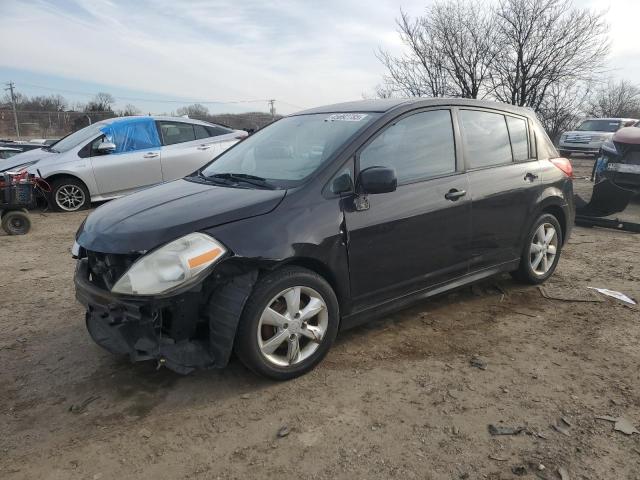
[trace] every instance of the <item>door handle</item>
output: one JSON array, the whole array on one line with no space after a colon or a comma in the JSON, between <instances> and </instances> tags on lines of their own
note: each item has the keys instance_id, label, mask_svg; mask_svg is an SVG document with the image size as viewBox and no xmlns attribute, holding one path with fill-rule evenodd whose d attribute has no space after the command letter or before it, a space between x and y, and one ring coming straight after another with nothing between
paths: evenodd
<instances>
[{"instance_id":1,"label":"door handle","mask_svg":"<svg viewBox=\"0 0 640 480\"><path fill-rule=\"evenodd\" d=\"M159 156L159 154L155 152L148 152L142 157L145 158L155 158Z\"/></svg>"},{"instance_id":2,"label":"door handle","mask_svg":"<svg viewBox=\"0 0 640 480\"><path fill-rule=\"evenodd\" d=\"M532 182L538 178L538 175L530 172L527 172L525 175L524 180Z\"/></svg>"},{"instance_id":3,"label":"door handle","mask_svg":"<svg viewBox=\"0 0 640 480\"><path fill-rule=\"evenodd\" d=\"M195 147L199 150L207 150L212 147L211 146L205 145L201 145L197 147Z\"/></svg>"},{"instance_id":4,"label":"door handle","mask_svg":"<svg viewBox=\"0 0 640 480\"><path fill-rule=\"evenodd\" d=\"M453 201L457 201L460 198L466 195L466 191L464 190L451 189L450 191L445 194L445 199Z\"/></svg>"}]
</instances>

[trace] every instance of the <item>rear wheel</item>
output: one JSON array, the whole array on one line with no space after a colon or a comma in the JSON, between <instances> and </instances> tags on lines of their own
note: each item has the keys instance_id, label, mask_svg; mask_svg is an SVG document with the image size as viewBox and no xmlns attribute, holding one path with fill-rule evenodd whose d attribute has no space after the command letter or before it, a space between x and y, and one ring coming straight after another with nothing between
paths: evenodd
<instances>
[{"instance_id":1,"label":"rear wheel","mask_svg":"<svg viewBox=\"0 0 640 480\"><path fill-rule=\"evenodd\" d=\"M29 232L31 225L30 219L27 213L21 210L19 211L9 211L2 215L1 227L9 235L23 235Z\"/></svg>"},{"instance_id":2,"label":"rear wheel","mask_svg":"<svg viewBox=\"0 0 640 480\"><path fill-rule=\"evenodd\" d=\"M258 374L277 380L285 380L297 377L309 371L319 363L329 350L337 334L339 313L336 296L329 284L321 277L315 273L305 269L296 267L287 267L267 275L258 281L246 305L239 324L235 345L236 354L246 366Z\"/></svg>"},{"instance_id":3,"label":"rear wheel","mask_svg":"<svg viewBox=\"0 0 640 480\"><path fill-rule=\"evenodd\" d=\"M514 278L520 281L531 284L538 284L542 283L550 277L556 269L560 256L562 245L562 230L556 217L550 214L543 214L534 223L532 228L526 238L526 242L522 254L519 267L513 274Z\"/></svg>"},{"instance_id":4,"label":"rear wheel","mask_svg":"<svg viewBox=\"0 0 640 480\"><path fill-rule=\"evenodd\" d=\"M81 180L71 177L64 177L54 180L51 185L50 204L52 209L56 211L67 212L76 211L88 208L90 205L90 195L87 188Z\"/></svg>"}]
</instances>

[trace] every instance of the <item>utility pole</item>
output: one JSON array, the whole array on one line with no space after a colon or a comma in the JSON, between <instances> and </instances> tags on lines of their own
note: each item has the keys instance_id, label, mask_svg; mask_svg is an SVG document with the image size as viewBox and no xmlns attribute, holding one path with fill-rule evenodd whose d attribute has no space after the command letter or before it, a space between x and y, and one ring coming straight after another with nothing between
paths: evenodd
<instances>
[{"instance_id":1,"label":"utility pole","mask_svg":"<svg viewBox=\"0 0 640 480\"><path fill-rule=\"evenodd\" d=\"M14 119L16 134L17 138L20 139L20 135L18 118L16 108L16 104L14 90L14 83L11 81L6 84L9 87L4 89L10 91L10 94Z\"/></svg>"},{"instance_id":2,"label":"utility pole","mask_svg":"<svg viewBox=\"0 0 640 480\"><path fill-rule=\"evenodd\" d=\"M270 111L273 121L275 118L276 113L275 104L275 99L269 99L268 102L270 106Z\"/></svg>"}]
</instances>

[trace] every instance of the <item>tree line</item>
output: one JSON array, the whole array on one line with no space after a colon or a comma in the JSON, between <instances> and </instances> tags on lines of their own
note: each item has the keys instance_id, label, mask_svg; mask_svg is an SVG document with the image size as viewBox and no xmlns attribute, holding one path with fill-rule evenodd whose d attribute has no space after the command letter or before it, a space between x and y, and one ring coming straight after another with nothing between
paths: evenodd
<instances>
[{"instance_id":1,"label":"tree line","mask_svg":"<svg viewBox=\"0 0 640 480\"><path fill-rule=\"evenodd\" d=\"M537 113L551 137L555 138L583 115L640 118L640 89L627 81L607 81L608 73L605 67L609 52L608 25L604 19L604 13L582 8L575 8L570 0L501 0L496 4L488 4L481 0L437 0L415 18L402 11L396 21L398 33L405 49L399 56L379 48L377 56L387 71L375 92L378 97L457 97L495 100L532 109Z\"/></svg>"}]
</instances>

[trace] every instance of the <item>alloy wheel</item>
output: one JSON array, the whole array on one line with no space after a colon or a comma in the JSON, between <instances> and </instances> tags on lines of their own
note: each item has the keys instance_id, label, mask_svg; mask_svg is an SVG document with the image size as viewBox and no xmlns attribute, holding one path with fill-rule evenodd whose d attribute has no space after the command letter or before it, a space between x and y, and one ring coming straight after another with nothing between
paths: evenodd
<instances>
[{"instance_id":1,"label":"alloy wheel","mask_svg":"<svg viewBox=\"0 0 640 480\"><path fill-rule=\"evenodd\" d=\"M66 211L75 211L81 208L85 202L85 195L82 189L76 185L70 184L66 185L63 185L56 191L55 200L58 207Z\"/></svg>"},{"instance_id":2,"label":"alloy wheel","mask_svg":"<svg viewBox=\"0 0 640 480\"><path fill-rule=\"evenodd\" d=\"M263 311L258 324L257 337L259 350L266 360L277 366L286 367L300 363L310 357L319 347L327 331L328 325L328 311L326 303L320 294L312 288L301 286L294 286L281 292L271 299Z\"/></svg>"},{"instance_id":3,"label":"alloy wheel","mask_svg":"<svg viewBox=\"0 0 640 480\"><path fill-rule=\"evenodd\" d=\"M530 265L533 272L539 276L545 275L552 268L557 253L558 243L558 236L555 227L549 223L542 223L536 230L533 237L530 249Z\"/></svg>"}]
</instances>

